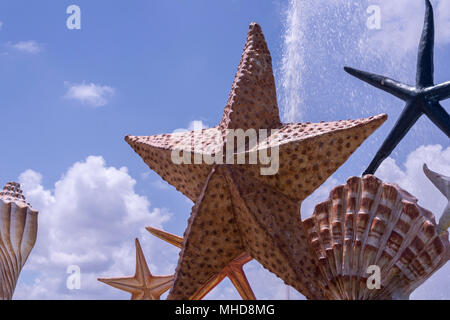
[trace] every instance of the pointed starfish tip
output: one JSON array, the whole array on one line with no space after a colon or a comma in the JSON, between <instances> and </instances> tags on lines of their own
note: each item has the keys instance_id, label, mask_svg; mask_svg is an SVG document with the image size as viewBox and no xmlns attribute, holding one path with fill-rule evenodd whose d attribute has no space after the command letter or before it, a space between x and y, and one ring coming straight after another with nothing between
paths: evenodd
<instances>
[{"instance_id":1,"label":"pointed starfish tip","mask_svg":"<svg viewBox=\"0 0 450 320\"><path fill-rule=\"evenodd\" d=\"M346 66L344 66L344 70L349 73L353 70L355 70L353 68Z\"/></svg>"},{"instance_id":2,"label":"pointed starfish tip","mask_svg":"<svg viewBox=\"0 0 450 320\"><path fill-rule=\"evenodd\" d=\"M112 283L114 279L103 278L99 278L96 280L107 285L111 286L111 282Z\"/></svg>"},{"instance_id":3,"label":"pointed starfish tip","mask_svg":"<svg viewBox=\"0 0 450 320\"><path fill-rule=\"evenodd\" d=\"M370 74L364 71L350 67L345 66L344 69L347 73L355 77L365 81L365 80Z\"/></svg>"},{"instance_id":4,"label":"pointed starfish tip","mask_svg":"<svg viewBox=\"0 0 450 320\"><path fill-rule=\"evenodd\" d=\"M260 25L256 22L251 22L249 26L249 30L259 31L262 32L262 29Z\"/></svg>"},{"instance_id":5,"label":"pointed starfish tip","mask_svg":"<svg viewBox=\"0 0 450 320\"><path fill-rule=\"evenodd\" d=\"M419 45L418 59L417 66L416 85L419 87L425 87L432 86L434 82L434 33L435 35L434 26L434 16L432 4L429 0L426 0L425 3L426 6L425 19L421 39Z\"/></svg>"},{"instance_id":6,"label":"pointed starfish tip","mask_svg":"<svg viewBox=\"0 0 450 320\"><path fill-rule=\"evenodd\" d=\"M275 81L273 74L272 60L268 46L261 28L257 23L251 23L249 29L248 34L241 60L223 116L220 125L220 129L241 129L246 130L250 128L257 129L281 127L277 99Z\"/></svg>"}]
</instances>

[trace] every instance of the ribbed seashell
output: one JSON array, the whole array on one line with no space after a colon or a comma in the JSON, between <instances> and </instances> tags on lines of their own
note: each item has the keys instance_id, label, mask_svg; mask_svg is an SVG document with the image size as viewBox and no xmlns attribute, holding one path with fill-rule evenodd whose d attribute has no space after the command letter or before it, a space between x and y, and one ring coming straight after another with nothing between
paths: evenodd
<instances>
[{"instance_id":1,"label":"ribbed seashell","mask_svg":"<svg viewBox=\"0 0 450 320\"><path fill-rule=\"evenodd\" d=\"M21 271L28 257L34 246L36 240L38 224L38 212L32 209L30 205L26 203L19 184L14 182L7 183L0 195L0 295L0 299L5 300L11 300Z\"/></svg>"},{"instance_id":2,"label":"ribbed seashell","mask_svg":"<svg viewBox=\"0 0 450 320\"><path fill-rule=\"evenodd\" d=\"M317 257L320 274L317 284L324 288L327 298L352 300L369 299L407 299L413 291L448 261L450 249L447 231L440 236L433 214L417 204L417 199L396 185L383 182L371 174L362 178L358 177L349 178L346 184L333 189L328 200L317 205L312 216L304 221L313 254ZM367 283L373 272L368 270L368 266L378 266L380 271L380 288L370 289ZM322 285L324 278L326 285Z\"/></svg>"}]
</instances>

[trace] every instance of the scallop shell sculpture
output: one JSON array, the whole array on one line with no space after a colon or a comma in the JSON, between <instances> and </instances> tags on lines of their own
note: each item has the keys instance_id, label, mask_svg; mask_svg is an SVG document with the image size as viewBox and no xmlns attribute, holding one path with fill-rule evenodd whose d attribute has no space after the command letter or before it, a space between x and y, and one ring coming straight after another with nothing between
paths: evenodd
<instances>
[{"instance_id":1,"label":"scallop shell sculpture","mask_svg":"<svg viewBox=\"0 0 450 320\"><path fill-rule=\"evenodd\" d=\"M333 189L328 200L317 205L312 216L304 221L312 253L316 256L319 265L317 285L322 287L327 299L359 300L372 299L407 299L413 291L448 261L450 249L447 230L440 235L433 214L417 204L417 199L396 185L384 183L373 175L367 175L362 178L358 177L349 178L346 184ZM373 273L368 266L378 266L380 285L375 288L368 284Z\"/></svg>"},{"instance_id":2,"label":"scallop shell sculpture","mask_svg":"<svg viewBox=\"0 0 450 320\"><path fill-rule=\"evenodd\" d=\"M0 195L0 272L1 276L0 281L0 300L11 300L21 271L28 257L34 246L36 240L38 224L38 212L32 209L26 202L18 183L7 183Z\"/></svg>"}]
</instances>

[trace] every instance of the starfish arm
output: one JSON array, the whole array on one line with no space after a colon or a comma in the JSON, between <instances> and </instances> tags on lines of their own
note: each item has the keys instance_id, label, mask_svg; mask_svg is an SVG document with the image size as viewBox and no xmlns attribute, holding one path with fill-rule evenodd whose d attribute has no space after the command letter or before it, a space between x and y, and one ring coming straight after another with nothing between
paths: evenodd
<instances>
[{"instance_id":1,"label":"starfish arm","mask_svg":"<svg viewBox=\"0 0 450 320\"><path fill-rule=\"evenodd\" d=\"M450 98L450 81L435 86L432 88L430 94L427 96L429 100L436 101L442 101Z\"/></svg>"},{"instance_id":2,"label":"starfish arm","mask_svg":"<svg viewBox=\"0 0 450 320\"><path fill-rule=\"evenodd\" d=\"M151 294L153 299L158 300L160 299L160 296L170 289L173 283L174 277L174 275L170 275L166 276L153 276L150 288Z\"/></svg>"},{"instance_id":3,"label":"starfish arm","mask_svg":"<svg viewBox=\"0 0 450 320\"><path fill-rule=\"evenodd\" d=\"M381 164L392 152L423 113L420 109L416 108L414 104L408 103L393 128L376 154L369 166L363 174L363 175L370 174L374 174Z\"/></svg>"},{"instance_id":4,"label":"starfish arm","mask_svg":"<svg viewBox=\"0 0 450 320\"><path fill-rule=\"evenodd\" d=\"M245 264L251 261L252 259L248 254L244 253L234 260L219 274L213 276L203 285L197 291L194 295L190 297L190 300L201 300L205 296L224 279L227 274L228 276L236 288L243 299L250 300L255 300L254 295L250 288L242 282L237 283L231 278L235 274L231 271L239 267L241 267ZM146 229L152 234L157 237L177 247L181 248L182 244L183 238L155 228L147 227ZM243 277L234 277L240 279ZM228 273L227 270L231 270Z\"/></svg>"},{"instance_id":5,"label":"starfish arm","mask_svg":"<svg viewBox=\"0 0 450 320\"><path fill-rule=\"evenodd\" d=\"M237 290L239 294L243 300L257 300L255 295L249 283L242 266L235 265L231 265L227 273L227 276Z\"/></svg>"},{"instance_id":6,"label":"starfish arm","mask_svg":"<svg viewBox=\"0 0 450 320\"><path fill-rule=\"evenodd\" d=\"M142 248L138 239L135 239L136 253L136 271L135 275L139 282L144 282L147 288L148 286L149 288L151 279L153 277L148 267Z\"/></svg>"},{"instance_id":7,"label":"starfish arm","mask_svg":"<svg viewBox=\"0 0 450 320\"><path fill-rule=\"evenodd\" d=\"M201 300L225 279L226 275L222 272L221 273L212 275L204 284L200 286L198 290L188 299L190 300Z\"/></svg>"},{"instance_id":8,"label":"starfish arm","mask_svg":"<svg viewBox=\"0 0 450 320\"><path fill-rule=\"evenodd\" d=\"M162 294L170 288L173 282L174 275L164 276L153 276L150 271L138 239L135 240L136 250L136 272L134 276L130 277L108 278L110 279L100 278L97 280L118 289L128 292L132 294L131 299L134 300L158 300Z\"/></svg>"},{"instance_id":9,"label":"starfish arm","mask_svg":"<svg viewBox=\"0 0 450 320\"><path fill-rule=\"evenodd\" d=\"M318 299L322 297L322 290L315 277L317 269L316 261L311 256L309 245L306 240L306 235L300 219L299 204L281 193L262 183L253 177L246 175L234 168L227 167L228 174L227 178L231 193L237 221L245 247L245 251L265 268L279 277L287 284L295 288L309 299Z\"/></svg>"},{"instance_id":10,"label":"starfish arm","mask_svg":"<svg viewBox=\"0 0 450 320\"><path fill-rule=\"evenodd\" d=\"M424 112L432 122L450 138L450 116L446 110L437 102L431 102L430 104L429 102L427 108L424 109Z\"/></svg>"},{"instance_id":11,"label":"starfish arm","mask_svg":"<svg viewBox=\"0 0 450 320\"><path fill-rule=\"evenodd\" d=\"M426 8L425 18L423 30L419 46L417 66L416 85L417 87L422 88L429 87L434 85L434 33L435 35L434 26L434 22L433 9L431 4L429 0L425 0Z\"/></svg>"},{"instance_id":12,"label":"starfish arm","mask_svg":"<svg viewBox=\"0 0 450 320\"><path fill-rule=\"evenodd\" d=\"M216 128L212 128L201 131L186 132L149 136L128 136L124 139L141 157L148 166L162 177L166 181L194 202L200 193L204 181L208 175L212 166L206 164L200 156L200 161L196 161L196 156L202 154L197 151L209 151L214 152L221 149L222 137L220 130ZM213 141L217 142L216 144L206 145L207 143Z\"/></svg>"},{"instance_id":13,"label":"starfish arm","mask_svg":"<svg viewBox=\"0 0 450 320\"><path fill-rule=\"evenodd\" d=\"M242 253L241 255L234 260L233 261L230 265L230 267L234 268L239 267L239 268L243 266L249 262L253 260L253 259L250 255L246 253Z\"/></svg>"},{"instance_id":14,"label":"starfish arm","mask_svg":"<svg viewBox=\"0 0 450 320\"><path fill-rule=\"evenodd\" d=\"M202 191L192 211L184 237L181 253L176 270L174 284L169 294L168 300L187 300L197 292L202 285L210 280L214 276L221 273L224 268L233 260L244 252L242 240L236 221L230 194L222 169L218 167L212 169L206 180Z\"/></svg>"},{"instance_id":15,"label":"starfish arm","mask_svg":"<svg viewBox=\"0 0 450 320\"><path fill-rule=\"evenodd\" d=\"M363 71L348 67L345 67L344 70L348 73L357 78L373 86L391 94L405 101L411 98L414 92L414 88L410 86L389 78L375 74Z\"/></svg>"},{"instance_id":16,"label":"starfish arm","mask_svg":"<svg viewBox=\"0 0 450 320\"><path fill-rule=\"evenodd\" d=\"M155 228L149 227L145 228L153 235L168 243L180 248L182 247L182 244L183 238Z\"/></svg>"},{"instance_id":17,"label":"starfish arm","mask_svg":"<svg viewBox=\"0 0 450 320\"><path fill-rule=\"evenodd\" d=\"M298 201L302 201L327 180L358 148L366 139L382 125L387 118L386 114L363 119L320 123L288 124L284 126L276 133L268 137L267 142L258 144L260 156L267 150L273 153L278 146L278 162L274 156L271 164L258 166L252 165L241 165L241 170L249 172L257 179L289 197ZM276 164L279 164L278 173L271 175L261 175L261 168L271 166L276 168Z\"/></svg>"},{"instance_id":18,"label":"starfish arm","mask_svg":"<svg viewBox=\"0 0 450 320\"><path fill-rule=\"evenodd\" d=\"M115 288L132 294L137 293L143 291L140 289L141 285L137 279L133 276L132 277L128 277L108 278L98 278L97 280Z\"/></svg>"},{"instance_id":19,"label":"starfish arm","mask_svg":"<svg viewBox=\"0 0 450 320\"><path fill-rule=\"evenodd\" d=\"M250 128L256 129L277 127L281 125L277 100L275 80L273 75L272 60L266 41L260 26L256 23L252 23L249 28L247 39L238 70L236 74L230 95L220 125L220 129L241 129L246 130Z\"/></svg>"}]
</instances>

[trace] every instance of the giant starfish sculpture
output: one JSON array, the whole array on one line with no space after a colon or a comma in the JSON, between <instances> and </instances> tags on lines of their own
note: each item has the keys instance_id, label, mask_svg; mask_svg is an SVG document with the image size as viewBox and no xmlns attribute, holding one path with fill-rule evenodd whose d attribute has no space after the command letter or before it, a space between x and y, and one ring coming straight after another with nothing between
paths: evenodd
<instances>
[{"instance_id":1,"label":"giant starfish sculpture","mask_svg":"<svg viewBox=\"0 0 450 320\"><path fill-rule=\"evenodd\" d=\"M423 167L424 172L429 179L440 191L447 199L448 203L439 221L438 225L441 232L445 232L450 226L450 177L431 171L425 163Z\"/></svg>"},{"instance_id":2,"label":"giant starfish sculpture","mask_svg":"<svg viewBox=\"0 0 450 320\"><path fill-rule=\"evenodd\" d=\"M243 267L245 264L253 260L248 254L244 253L235 259L218 274L212 276L207 282L202 285L194 295L190 297L190 300L201 300L227 276L239 293L243 300L257 300L244 272ZM182 247L183 238L177 236L151 227L146 228L151 234L181 249Z\"/></svg>"},{"instance_id":3,"label":"giant starfish sculpture","mask_svg":"<svg viewBox=\"0 0 450 320\"><path fill-rule=\"evenodd\" d=\"M189 299L213 276L218 274L235 259L246 252L269 270L311 299L320 299L324 295L309 281L317 275L317 268L307 249L306 238L299 216L299 204L317 188L336 170L341 166L361 143L385 121L386 114L364 119L313 124L309 123L282 124L280 120L270 54L259 24L251 23L243 55L222 120L217 127L200 131L141 137L127 136L126 140L151 169L155 170L161 177L195 202L184 237L173 286L169 294L168 299ZM258 133L256 143L242 143L235 147L233 133L240 132L253 130ZM255 162L250 161L254 153L266 154L270 153L273 161L266 161L263 156ZM244 164L236 164L244 156ZM184 161L175 156L182 153ZM268 162L272 166L266 172Z\"/></svg>"},{"instance_id":4,"label":"giant starfish sculpture","mask_svg":"<svg viewBox=\"0 0 450 320\"><path fill-rule=\"evenodd\" d=\"M419 48L417 67L416 86L414 87L389 78L365 72L347 67L344 68L346 72L356 77L405 101L406 105L397 122L363 175L370 174L374 174L383 161L388 157L407 133L420 117L424 114L450 138L450 117L444 108L440 105L440 101L450 98L450 82L434 85L434 26L433 9L429 0L425 0L426 6L426 10L424 26Z\"/></svg>"},{"instance_id":5,"label":"giant starfish sculpture","mask_svg":"<svg viewBox=\"0 0 450 320\"><path fill-rule=\"evenodd\" d=\"M97 280L121 290L128 292L132 294L131 299L134 300L159 300L161 295L168 290L169 290L172 285L174 277L173 275L167 276L153 276L150 271L147 264L141 247L138 239L135 240L136 250L136 270L135 275L130 277L110 278L107 279L101 278Z\"/></svg>"}]
</instances>

